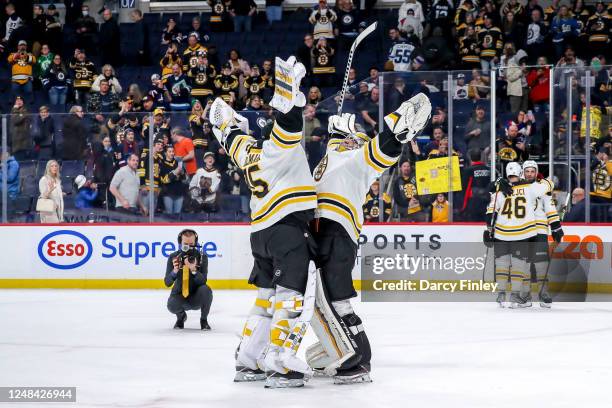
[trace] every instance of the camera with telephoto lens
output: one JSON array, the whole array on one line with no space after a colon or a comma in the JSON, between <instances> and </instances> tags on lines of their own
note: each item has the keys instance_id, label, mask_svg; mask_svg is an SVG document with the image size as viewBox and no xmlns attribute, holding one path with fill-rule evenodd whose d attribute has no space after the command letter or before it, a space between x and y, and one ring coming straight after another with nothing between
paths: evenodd
<instances>
[{"instance_id":1,"label":"camera with telephoto lens","mask_svg":"<svg viewBox=\"0 0 612 408\"><path fill-rule=\"evenodd\" d=\"M185 264L185 261L188 261L189 263L199 265L201 260L201 254L198 250L196 246L194 246L187 244L181 244L180 248L181 252L179 256L181 267Z\"/></svg>"}]
</instances>

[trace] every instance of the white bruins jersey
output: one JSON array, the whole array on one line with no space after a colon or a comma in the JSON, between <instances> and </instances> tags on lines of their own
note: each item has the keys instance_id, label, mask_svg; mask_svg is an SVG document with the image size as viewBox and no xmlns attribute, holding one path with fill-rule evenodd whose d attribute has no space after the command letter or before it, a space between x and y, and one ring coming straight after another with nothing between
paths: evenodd
<instances>
[{"instance_id":1,"label":"white bruins jersey","mask_svg":"<svg viewBox=\"0 0 612 408\"><path fill-rule=\"evenodd\" d=\"M313 174L315 182L318 202L316 217L330 219L339 223L343 226L353 240L357 243L364 220L362 206L371 185L385 170L395 164L398 158L389 157L380 150L378 136L359 149L340 152L336 150L339 142L332 140L328 145L326 154L315 169Z\"/></svg>"},{"instance_id":2,"label":"white bruins jersey","mask_svg":"<svg viewBox=\"0 0 612 408\"><path fill-rule=\"evenodd\" d=\"M518 241L530 238L536 236L538 232L537 225L536 210L537 200L553 190L553 183L548 179L544 179L539 182L527 183L521 180L521 183L513 186L513 196L507 197L500 193L498 194L493 193L487 210L487 214L492 214L494 210L497 214L495 222L494 233L494 237L502 241Z\"/></svg>"},{"instance_id":3,"label":"white bruins jersey","mask_svg":"<svg viewBox=\"0 0 612 408\"><path fill-rule=\"evenodd\" d=\"M560 222L560 220L554 201L551 195L547 194L536 200L535 214L537 234L540 235L549 235L549 226L555 222Z\"/></svg>"},{"instance_id":4,"label":"white bruins jersey","mask_svg":"<svg viewBox=\"0 0 612 408\"><path fill-rule=\"evenodd\" d=\"M250 203L252 232L258 231L270 227L289 214L299 211L315 209L317 205L316 193L305 152L301 145L302 134L287 132L275 123L269 139L262 142L246 135L237 135L230 146L229 153L232 160L244 173L245 179L252 193Z\"/></svg>"}]
</instances>

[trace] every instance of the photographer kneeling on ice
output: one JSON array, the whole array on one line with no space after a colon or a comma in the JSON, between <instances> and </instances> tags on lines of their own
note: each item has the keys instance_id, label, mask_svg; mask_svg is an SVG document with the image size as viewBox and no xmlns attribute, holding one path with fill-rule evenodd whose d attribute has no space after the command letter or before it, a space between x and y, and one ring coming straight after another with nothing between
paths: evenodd
<instances>
[{"instance_id":1,"label":"photographer kneeling on ice","mask_svg":"<svg viewBox=\"0 0 612 408\"><path fill-rule=\"evenodd\" d=\"M177 320L174 326L175 329L183 329L187 316L186 310L201 310L200 324L201 330L211 330L207 320L213 297L212 291L207 284L208 260L206 255L198 248L198 235L194 230L186 229L179 233L178 238L179 250L169 255L164 282L168 287L173 286L166 306L170 312L177 315Z\"/></svg>"}]
</instances>

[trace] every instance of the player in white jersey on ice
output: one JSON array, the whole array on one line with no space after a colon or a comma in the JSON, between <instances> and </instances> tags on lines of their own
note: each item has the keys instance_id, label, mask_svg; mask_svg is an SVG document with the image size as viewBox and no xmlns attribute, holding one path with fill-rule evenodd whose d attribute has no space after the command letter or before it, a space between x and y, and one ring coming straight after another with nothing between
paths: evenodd
<instances>
[{"instance_id":1,"label":"player in white jersey on ice","mask_svg":"<svg viewBox=\"0 0 612 408\"><path fill-rule=\"evenodd\" d=\"M349 299L356 296L351 274L357 255L358 241L363 222L362 204L371 185L385 170L396 163L401 153L403 144L412 140L426 125L431 113L431 105L429 100L422 92L401 105L398 110L384 117L385 127L381 134L372 139L355 129L355 116L351 114L334 115L329 118L329 132L330 138L325 156L315 169L313 175L316 186L318 203L313 231L317 245L316 264L321 276L317 281L317 306L311 324L320 341L307 350L307 360L312 367L334 376L334 382L340 384L371 381L369 376L371 351L360 317L355 314Z\"/></svg>"},{"instance_id":2,"label":"player in white jersey on ice","mask_svg":"<svg viewBox=\"0 0 612 408\"><path fill-rule=\"evenodd\" d=\"M515 162L509 162L506 167L507 179L500 178L497 182L497 191L493 193L487 211L487 228L483 237L485 244L494 246L495 268L495 280L498 284L499 291L497 301L501 307L506 307L506 288L509 277L511 282L511 294L509 302L511 308L524 307L528 305L526 297L521 295L523 281L527 276L527 267L529 263L530 244L535 241L537 233L535 210L537 199L553 191L553 183L548 179L544 179L538 182L528 183L521 179L522 169L520 164Z\"/></svg>"},{"instance_id":3,"label":"player in white jersey on ice","mask_svg":"<svg viewBox=\"0 0 612 408\"><path fill-rule=\"evenodd\" d=\"M560 243L564 233L561 226L560 219L551 193L550 192L536 200L535 214L537 235L535 244L530 248L532 249L530 262L527 278L524 283L522 292L527 299L527 305L531 305L531 288L532 276L530 272L535 272L535 277L537 281L537 286L538 300L541 307L551 308L552 299L547 289L547 272L550 262L548 240L549 230L555 242ZM532 160L527 160L522 164L523 177L527 182L532 183L536 182L538 177L538 164Z\"/></svg>"},{"instance_id":4,"label":"player in white jersey on ice","mask_svg":"<svg viewBox=\"0 0 612 408\"><path fill-rule=\"evenodd\" d=\"M262 140L257 140L246 133L246 119L239 115L218 97L210 108L210 119L215 134L234 162L244 173L251 192L251 248L255 263L248 282L259 288L256 300L243 330L241 342L236 354L236 382L264 380L266 388L301 387L313 372L306 363L295 356L304 334L314 306L314 269L309 272L309 264L314 251L314 242L309 230L309 223L313 218L317 203L315 189L305 153L301 145L303 124L302 109L306 99L299 89L300 82L306 72L303 65L291 57L286 61L276 58L275 93L270 105L277 110L276 119L270 133Z\"/></svg>"}]
</instances>

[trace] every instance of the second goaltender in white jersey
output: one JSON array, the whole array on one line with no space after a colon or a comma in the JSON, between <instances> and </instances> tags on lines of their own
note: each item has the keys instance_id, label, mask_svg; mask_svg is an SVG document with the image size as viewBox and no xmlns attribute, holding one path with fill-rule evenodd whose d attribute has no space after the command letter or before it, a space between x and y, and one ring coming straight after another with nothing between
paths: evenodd
<instances>
[{"instance_id":1,"label":"second goaltender in white jersey","mask_svg":"<svg viewBox=\"0 0 612 408\"><path fill-rule=\"evenodd\" d=\"M269 140L259 141L250 136L244 135L239 135L235 137L229 150L230 157L235 164L243 170L246 181L252 193L250 202L252 231L258 231L270 227L289 214L299 211L315 209L317 205L316 193L313 180L310 172L305 153L301 145L302 136L301 132L294 133L286 132L275 123Z\"/></svg>"},{"instance_id":2,"label":"second goaltender in white jersey","mask_svg":"<svg viewBox=\"0 0 612 408\"><path fill-rule=\"evenodd\" d=\"M314 171L313 175L315 180L318 202L316 217L330 219L339 223L343 226L353 240L357 243L364 220L362 206L370 186L386 169L395 164L398 158L389 157L380 150L378 136L367 143L360 149L340 152L336 150L338 143L332 140L328 145L326 154Z\"/></svg>"},{"instance_id":3,"label":"second goaltender in white jersey","mask_svg":"<svg viewBox=\"0 0 612 408\"><path fill-rule=\"evenodd\" d=\"M487 214L491 214L495 211L497 214L495 221L494 234L494 238L504 241L517 241L527 239L536 236L538 232L537 225L537 220L535 211L537 200L553 190L553 183L548 179L544 179L539 182L529 183L523 182L513 186L513 196L507 197L500 193L497 194L493 193L487 210Z\"/></svg>"}]
</instances>

